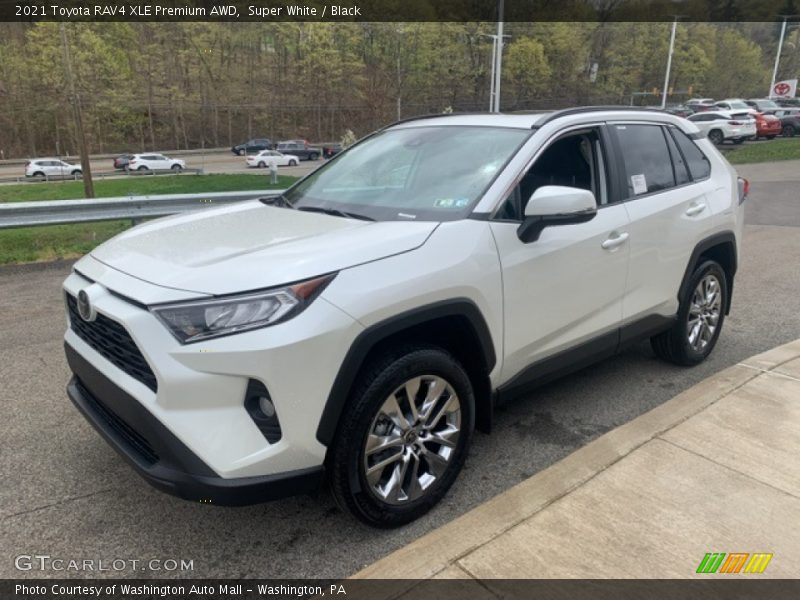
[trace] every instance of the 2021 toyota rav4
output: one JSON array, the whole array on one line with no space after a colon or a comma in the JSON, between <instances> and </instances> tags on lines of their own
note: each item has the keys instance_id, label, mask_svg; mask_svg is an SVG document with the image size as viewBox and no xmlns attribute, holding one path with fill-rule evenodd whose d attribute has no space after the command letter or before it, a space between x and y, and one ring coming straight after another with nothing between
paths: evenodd
<instances>
[{"instance_id":1,"label":"2021 toyota rav4","mask_svg":"<svg viewBox=\"0 0 800 600\"><path fill-rule=\"evenodd\" d=\"M648 336L657 355L680 365L695 365L711 353L730 307L748 186L690 122L662 112L613 108L582 108L543 114L513 115L444 115L399 122L364 139L278 196L151 221L121 234L79 261L64 284L69 324L64 343L74 377L67 388L72 401L105 438L154 486L187 499L216 504L244 504L312 490L327 478L339 503L369 524L388 527L415 520L442 499L463 465L474 428L489 431L495 399L521 393L543 380L610 355Z\"/></svg>"}]
</instances>

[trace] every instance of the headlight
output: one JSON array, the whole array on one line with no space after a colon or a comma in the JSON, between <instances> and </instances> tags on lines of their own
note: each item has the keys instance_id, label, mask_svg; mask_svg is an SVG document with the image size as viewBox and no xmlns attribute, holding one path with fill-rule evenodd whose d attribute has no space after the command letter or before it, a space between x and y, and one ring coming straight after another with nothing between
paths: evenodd
<instances>
[{"instance_id":1,"label":"headlight","mask_svg":"<svg viewBox=\"0 0 800 600\"><path fill-rule=\"evenodd\" d=\"M151 311L171 332L180 342L184 344L274 325L298 314L316 298L336 274L331 274L279 288L234 296L187 302L151 307Z\"/></svg>"}]
</instances>

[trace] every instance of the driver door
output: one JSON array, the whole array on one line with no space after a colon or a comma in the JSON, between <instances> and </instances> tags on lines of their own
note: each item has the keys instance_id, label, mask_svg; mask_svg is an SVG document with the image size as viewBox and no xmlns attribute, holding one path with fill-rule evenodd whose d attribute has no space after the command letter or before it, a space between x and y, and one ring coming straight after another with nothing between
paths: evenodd
<instances>
[{"instance_id":1,"label":"driver door","mask_svg":"<svg viewBox=\"0 0 800 600\"><path fill-rule=\"evenodd\" d=\"M496 241L503 271L504 313L504 358L502 380L521 385L552 370L554 362L544 360L573 348L576 354L565 357L566 362L573 363L583 358L593 360L616 351L629 260L628 229L629 221L625 206L619 201L616 187L608 175L605 148L609 147L603 127L599 125L572 131L552 140L520 180L490 226ZM545 185L562 185L592 190L597 202L597 214L588 222L546 227L535 242L523 243L517 233L527 201L535 190Z\"/></svg>"}]
</instances>

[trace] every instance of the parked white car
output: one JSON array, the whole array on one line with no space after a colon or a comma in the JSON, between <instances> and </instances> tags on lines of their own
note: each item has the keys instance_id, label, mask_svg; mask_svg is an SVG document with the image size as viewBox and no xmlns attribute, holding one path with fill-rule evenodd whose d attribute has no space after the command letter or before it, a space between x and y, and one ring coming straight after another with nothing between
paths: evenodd
<instances>
[{"instance_id":1,"label":"parked white car","mask_svg":"<svg viewBox=\"0 0 800 600\"><path fill-rule=\"evenodd\" d=\"M25 177L46 178L57 178L78 177L82 175L82 171L80 165L72 164L59 159L48 158L44 159L36 159L27 162L25 166Z\"/></svg>"},{"instance_id":2,"label":"parked white car","mask_svg":"<svg viewBox=\"0 0 800 600\"><path fill-rule=\"evenodd\" d=\"M757 128L755 119L747 112L706 111L688 116L688 120L692 122L717 146L725 141L731 141L737 144L741 143L748 139L756 136Z\"/></svg>"},{"instance_id":3,"label":"parked white car","mask_svg":"<svg viewBox=\"0 0 800 600\"><path fill-rule=\"evenodd\" d=\"M749 114L753 116L759 112L747 104L744 99L726 99L715 102L715 109L721 109L728 112L745 113Z\"/></svg>"},{"instance_id":4,"label":"parked white car","mask_svg":"<svg viewBox=\"0 0 800 600\"><path fill-rule=\"evenodd\" d=\"M299 157L292 155L284 154L280 152L272 150L264 150L255 155L246 156L246 164L251 167L264 168L268 167L271 159L275 160L277 166L296 166L299 162Z\"/></svg>"},{"instance_id":5,"label":"parked white car","mask_svg":"<svg viewBox=\"0 0 800 600\"><path fill-rule=\"evenodd\" d=\"M656 355L679 365L697 365L713 351L728 311L740 252L747 184L692 122L660 111L587 107L541 114L436 115L397 123L365 138L288 189L283 194L146 222L104 243L76 263L64 286L69 321L64 347L74 376L67 389L72 401L97 430L149 482L163 491L209 505L244 504L315 490L327 479L339 504L370 525L389 527L409 522L431 509L446 494L465 462L474 428L490 431L495 399L524 395L531 387L649 338Z\"/></svg>"},{"instance_id":6,"label":"parked white car","mask_svg":"<svg viewBox=\"0 0 800 600\"><path fill-rule=\"evenodd\" d=\"M167 170L180 171L185 168L185 161L180 159L173 159L160 154L135 154L130 160L128 164L128 170L135 170L140 171L151 170L155 171L162 170Z\"/></svg>"}]
</instances>

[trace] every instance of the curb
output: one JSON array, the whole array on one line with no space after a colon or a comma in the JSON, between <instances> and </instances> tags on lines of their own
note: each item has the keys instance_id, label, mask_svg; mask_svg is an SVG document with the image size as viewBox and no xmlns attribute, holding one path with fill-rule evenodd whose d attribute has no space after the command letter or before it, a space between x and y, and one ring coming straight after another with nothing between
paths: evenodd
<instances>
[{"instance_id":1,"label":"curb","mask_svg":"<svg viewBox=\"0 0 800 600\"><path fill-rule=\"evenodd\" d=\"M409 589L421 580L437 576L452 577L458 569L453 563L576 489L644 444L695 415L763 373L772 370L790 360L800 357L800 339L755 356L713 375L661 405L600 437L553 465L443 526L414 541L353 575L351 579L406 579Z\"/></svg>"}]
</instances>

